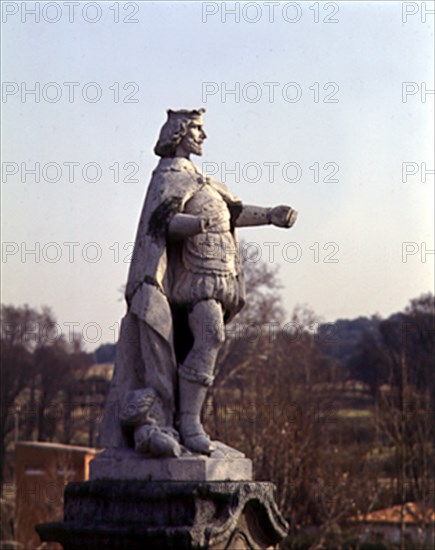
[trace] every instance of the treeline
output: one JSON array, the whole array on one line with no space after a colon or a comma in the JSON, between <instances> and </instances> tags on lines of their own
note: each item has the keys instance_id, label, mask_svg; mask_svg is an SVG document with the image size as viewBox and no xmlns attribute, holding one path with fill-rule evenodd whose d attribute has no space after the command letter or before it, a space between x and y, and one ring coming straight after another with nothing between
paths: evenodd
<instances>
[{"instance_id":1,"label":"treeline","mask_svg":"<svg viewBox=\"0 0 435 550\"><path fill-rule=\"evenodd\" d=\"M235 340L253 342L265 335L270 338L276 333L281 331L281 336L287 335L288 340L296 340L302 331L313 334L325 357L335 361L335 365L340 371L341 379L360 381L369 385L371 393L375 396L378 388L384 383L388 383L390 374L385 367L385 361L379 361L379 353L383 353L403 339L409 356L414 355L419 358L418 372L412 373L421 379L420 383L434 387L433 372L433 341L430 337L434 330L431 309L433 305L433 295L427 294L413 300L404 312L398 312L383 320L378 316L343 319L328 323L317 322L315 315L310 311L311 319L306 325L299 321L297 312L301 313L301 307L297 308L291 322L267 320L250 315L251 319L247 320L245 314L236 318L235 322L227 328L227 335ZM107 343L98 347L93 353L94 362L98 364L114 363L116 354L116 344ZM270 292L265 301L270 300ZM274 285L279 285L277 280Z\"/></svg>"}]
</instances>

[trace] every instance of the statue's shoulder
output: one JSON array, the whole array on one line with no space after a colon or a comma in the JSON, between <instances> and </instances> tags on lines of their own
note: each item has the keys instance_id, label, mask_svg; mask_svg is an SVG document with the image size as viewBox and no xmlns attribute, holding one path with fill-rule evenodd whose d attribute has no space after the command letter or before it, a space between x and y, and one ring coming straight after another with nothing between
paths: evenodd
<instances>
[{"instance_id":1,"label":"statue's shoulder","mask_svg":"<svg viewBox=\"0 0 435 550\"><path fill-rule=\"evenodd\" d=\"M175 186L177 187L185 182L188 176L187 171L183 168L183 164L179 162L176 158L162 158L152 173L151 181L149 187L149 191L155 191L162 192L161 189L171 188Z\"/></svg>"},{"instance_id":2,"label":"statue's shoulder","mask_svg":"<svg viewBox=\"0 0 435 550\"><path fill-rule=\"evenodd\" d=\"M148 200L155 204L161 203L162 201L171 200L175 197L183 199L191 193L197 184L197 176L193 165L188 159L176 158L162 158L153 172L147 193Z\"/></svg>"}]
</instances>

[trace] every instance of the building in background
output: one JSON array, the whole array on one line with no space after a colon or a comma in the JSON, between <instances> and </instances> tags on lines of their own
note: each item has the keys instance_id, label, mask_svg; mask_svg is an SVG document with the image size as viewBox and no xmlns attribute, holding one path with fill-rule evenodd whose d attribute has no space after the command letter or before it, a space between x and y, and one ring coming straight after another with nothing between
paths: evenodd
<instances>
[{"instance_id":1,"label":"building in background","mask_svg":"<svg viewBox=\"0 0 435 550\"><path fill-rule=\"evenodd\" d=\"M360 515L350 519L350 523L360 526L359 530L361 542L372 541L376 538L379 542L400 545L403 541L406 545L410 544L412 547L425 548L434 548L435 540L435 511L430 507L419 505L414 502L408 502L402 505L400 504L388 508L374 511L364 516Z\"/></svg>"},{"instance_id":2,"label":"building in background","mask_svg":"<svg viewBox=\"0 0 435 550\"><path fill-rule=\"evenodd\" d=\"M35 524L63 520L63 494L65 485L72 481L86 481L89 477L89 462L99 453L97 449L77 446L49 443L18 441L16 445L15 482L15 539L19 544L18 548L35 549L39 547L41 543L35 529ZM50 548L61 549L60 545L53 543Z\"/></svg>"}]
</instances>

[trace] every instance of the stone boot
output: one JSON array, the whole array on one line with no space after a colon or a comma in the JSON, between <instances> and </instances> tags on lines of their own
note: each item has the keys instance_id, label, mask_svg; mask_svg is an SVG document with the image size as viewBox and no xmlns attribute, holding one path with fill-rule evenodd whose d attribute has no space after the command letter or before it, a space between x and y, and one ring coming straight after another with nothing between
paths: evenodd
<instances>
[{"instance_id":1,"label":"stone boot","mask_svg":"<svg viewBox=\"0 0 435 550\"><path fill-rule=\"evenodd\" d=\"M179 383L180 401L180 434L182 443L193 452L209 455L217 448L210 440L204 430L200 420L201 411L207 392L207 387L196 381L195 382L180 377Z\"/></svg>"}]
</instances>

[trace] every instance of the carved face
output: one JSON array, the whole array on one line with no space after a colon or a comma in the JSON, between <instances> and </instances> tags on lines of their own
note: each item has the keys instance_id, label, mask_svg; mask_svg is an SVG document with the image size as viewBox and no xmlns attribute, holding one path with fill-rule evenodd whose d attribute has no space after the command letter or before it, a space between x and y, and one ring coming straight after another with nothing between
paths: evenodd
<instances>
[{"instance_id":1,"label":"carved face","mask_svg":"<svg viewBox=\"0 0 435 550\"><path fill-rule=\"evenodd\" d=\"M189 154L202 155L202 143L207 137L206 133L205 133L201 124L193 122L189 126L186 136L182 140L181 144L183 147Z\"/></svg>"}]
</instances>

